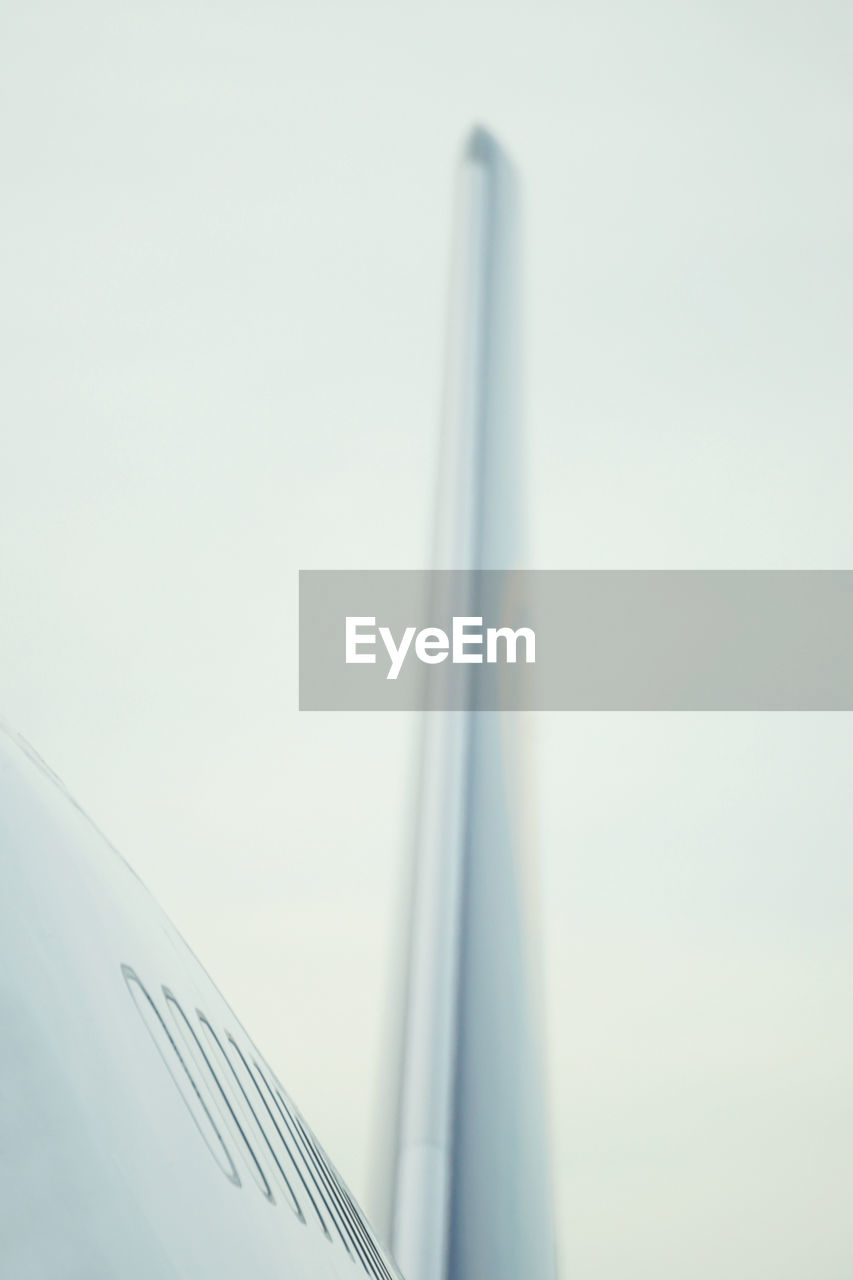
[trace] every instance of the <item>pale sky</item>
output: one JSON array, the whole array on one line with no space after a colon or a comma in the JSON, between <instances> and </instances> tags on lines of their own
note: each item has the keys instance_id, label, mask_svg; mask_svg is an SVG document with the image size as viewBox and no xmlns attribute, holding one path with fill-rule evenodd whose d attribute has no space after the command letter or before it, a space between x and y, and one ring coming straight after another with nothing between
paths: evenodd
<instances>
[{"instance_id":1,"label":"pale sky","mask_svg":"<svg viewBox=\"0 0 853 1280\"><path fill-rule=\"evenodd\" d=\"M296 574L300 567L426 567L434 488L453 168L466 128L483 120L503 139L520 169L524 201L526 434L531 566L540 567L850 568L853 561L853 361L852 9L845 2L408 4L260 3L34 3L6 6L0 24L3 196L0 475L0 713L35 745L154 892L218 983L368 1208L394 914L411 833L417 717L299 714L296 708ZM575 1280L850 1277L853 1262L848 1203L853 1161L851 974L853 720L847 715L552 715L531 724L557 1214L563 1274Z\"/></svg>"}]
</instances>

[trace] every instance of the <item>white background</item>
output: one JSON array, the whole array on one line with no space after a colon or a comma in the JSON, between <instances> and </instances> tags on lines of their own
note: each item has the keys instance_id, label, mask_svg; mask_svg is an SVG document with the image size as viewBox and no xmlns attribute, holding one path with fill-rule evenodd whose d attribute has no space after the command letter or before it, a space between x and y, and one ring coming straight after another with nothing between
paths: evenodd
<instances>
[{"instance_id":1,"label":"white background","mask_svg":"<svg viewBox=\"0 0 853 1280\"><path fill-rule=\"evenodd\" d=\"M853 192L852 8L844 3L452 4L314 3L34 3L4 6L0 36L3 196L0 429L0 712L29 738L154 891L253 1033L356 1191L369 1197L373 1132L386 1103L379 1086L400 869L410 844L417 724L415 717L300 715L296 709L296 577L299 567L425 567L434 484L453 164L467 126L483 119L506 141L522 173L525 220L526 443L532 567L852 567ZM559 1244L564 1274L576 1279L851 1276L851 1024L851 717L844 715L553 716L533 721L533 843L538 848Z\"/></svg>"}]
</instances>

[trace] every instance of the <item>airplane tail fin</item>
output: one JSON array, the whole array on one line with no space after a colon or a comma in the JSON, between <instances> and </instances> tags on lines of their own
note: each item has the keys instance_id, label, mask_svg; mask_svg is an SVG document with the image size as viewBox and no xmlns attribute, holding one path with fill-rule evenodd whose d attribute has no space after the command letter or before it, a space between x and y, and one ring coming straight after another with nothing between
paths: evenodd
<instances>
[{"instance_id":1,"label":"airplane tail fin","mask_svg":"<svg viewBox=\"0 0 853 1280\"><path fill-rule=\"evenodd\" d=\"M542 1066L525 883L530 844L522 821L520 716L499 712L429 712L424 718L418 828L414 858L397 1108L387 1201L391 1249L407 1280L554 1280L554 1236ZM443 417L442 458L434 559L436 569L501 569L518 567L521 555L519 462L517 191L512 167L493 137L477 128L464 149L459 169Z\"/></svg>"}]
</instances>

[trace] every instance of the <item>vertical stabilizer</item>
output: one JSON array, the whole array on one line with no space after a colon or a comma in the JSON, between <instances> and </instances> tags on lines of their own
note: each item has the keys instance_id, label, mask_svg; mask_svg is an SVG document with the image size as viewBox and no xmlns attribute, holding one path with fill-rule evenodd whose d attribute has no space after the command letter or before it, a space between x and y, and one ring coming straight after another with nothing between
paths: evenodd
<instances>
[{"instance_id":1,"label":"vertical stabilizer","mask_svg":"<svg viewBox=\"0 0 853 1280\"><path fill-rule=\"evenodd\" d=\"M528 854L522 821L519 761L520 717L498 712L432 712L425 715L397 1120L389 1201L391 1249L408 1280L552 1280L555 1268L547 1137L535 999L532 990L523 863ZM518 567L521 559L520 529L517 196L512 168L494 138L477 128L464 148L458 176L434 568L493 569ZM458 600L452 612L477 615L476 600Z\"/></svg>"}]
</instances>

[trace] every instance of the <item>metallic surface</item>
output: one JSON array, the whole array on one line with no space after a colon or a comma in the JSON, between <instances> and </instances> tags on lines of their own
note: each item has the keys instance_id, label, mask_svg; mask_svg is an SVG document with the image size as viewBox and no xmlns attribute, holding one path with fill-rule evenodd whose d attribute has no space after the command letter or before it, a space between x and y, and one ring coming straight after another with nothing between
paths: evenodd
<instances>
[{"instance_id":1,"label":"metallic surface","mask_svg":"<svg viewBox=\"0 0 853 1280\"><path fill-rule=\"evenodd\" d=\"M519 748L520 720L503 714L472 711L428 713L424 729L419 830L416 845L395 1164L390 1195L392 1252L409 1280L462 1280L467 1277L547 1279L554 1274L554 1245L548 1149L524 880ZM495 140L479 128L471 136L460 163L451 294L440 487L433 566L442 569L512 568L520 563L520 534L517 199L513 170ZM458 599L449 612L477 616L477 600Z\"/></svg>"}]
</instances>

